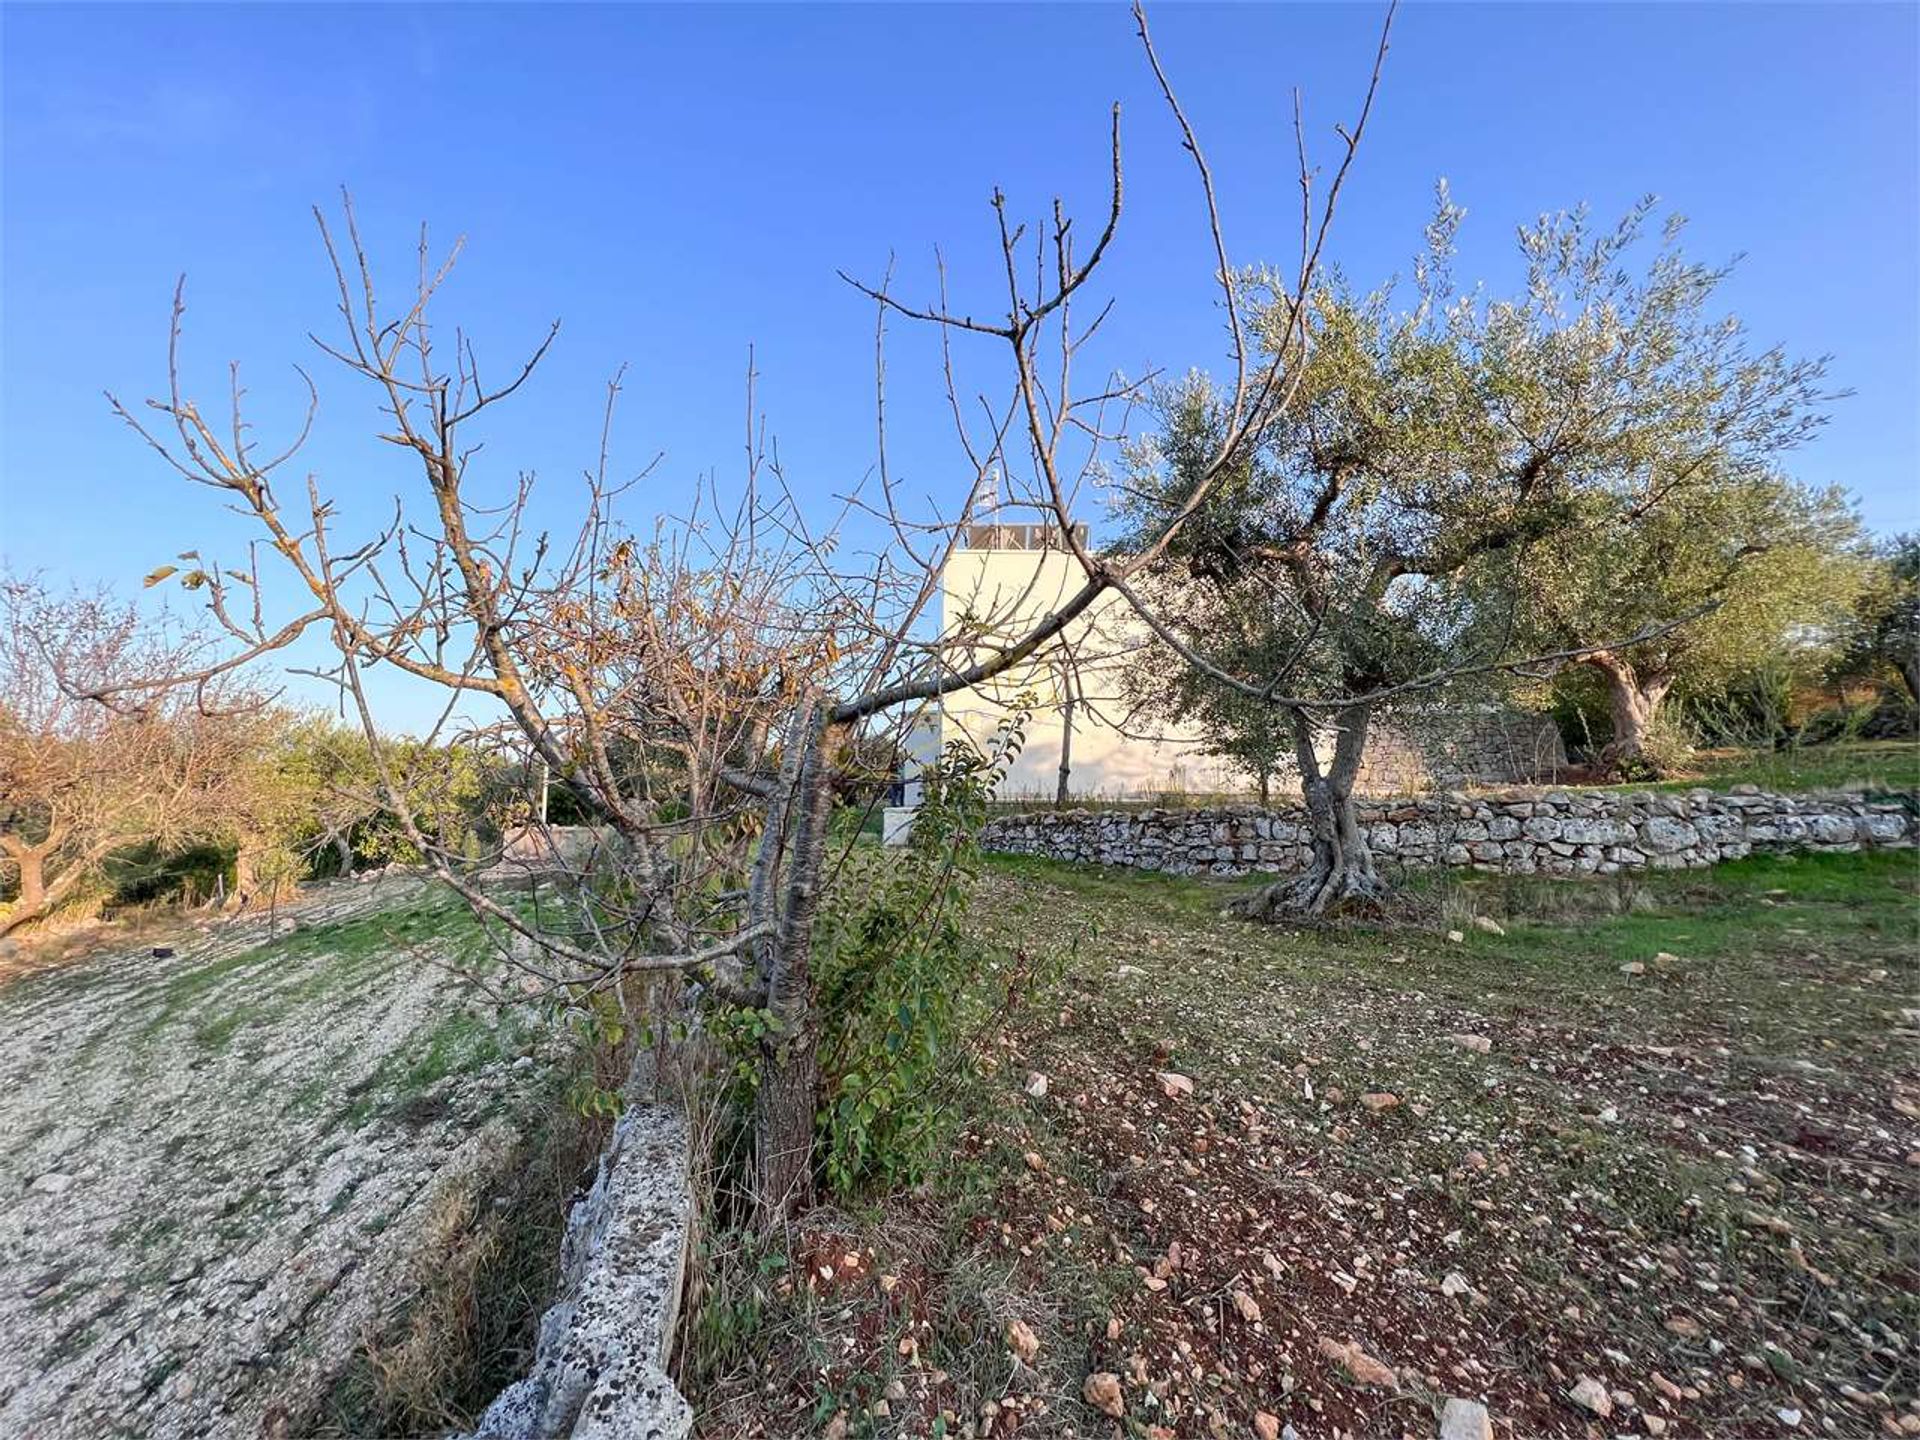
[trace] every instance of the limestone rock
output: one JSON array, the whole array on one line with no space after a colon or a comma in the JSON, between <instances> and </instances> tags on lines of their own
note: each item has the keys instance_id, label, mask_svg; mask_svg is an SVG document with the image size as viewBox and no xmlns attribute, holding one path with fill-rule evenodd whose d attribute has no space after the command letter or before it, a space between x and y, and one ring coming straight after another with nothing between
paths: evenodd
<instances>
[{"instance_id":1,"label":"limestone rock","mask_svg":"<svg viewBox=\"0 0 1920 1440\"><path fill-rule=\"evenodd\" d=\"M1016 1318L1008 1323L1006 1339L1009 1349L1024 1364L1031 1365L1040 1350L1039 1339L1031 1327L1022 1320Z\"/></svg>"},{"instance_id":2,"label":"limestone rock","mask_svg":"<svg viewBox=\"0 0 1920 1440\"><path fill-rule=\"evenodd\" d=\"M1477 1402L1450 1396L1446 1401L1439 1420L1438 1440L1493 1440L1494 1433L1487 1408Z\"/></svg>"},{"instance_id":3,"label":"limestone rock","mask_svg":"<svg viewBox=\"0 0 1920 1440\"><path fill-rule=\"evenodd\" d=\"M1087 1376L1083 1386L1083 1400L1097 1410L1115 1419L1124 1415L1125 1405L1118 1375L1112 1372L1096 1372Z\"/></svg>"},{"instance_id":4,"label":"limestone rock","mask_svg":"<svg viewBox=\"0 0 1920 1440\"><path fill-rule=\"evenodd\" d=\"M1317 1348L1323 1356L1341 1366L1358 1384L1397 1388L1398 1378L1393 1369L1369 1354L1356 1342L1344 1343L1322 1336L1317 1343Z\"/></svg>"},{"instance_id":5,"label":"limestone rock","mask_svg":"<svg viewBox=\"0 0 1920 1440\"><path fill-rule=\"evenodd\" d=\"M1567 1398L1576 1405L1601 1418L1606 1418L1613 1413L1614 1403L1605 1386L1590 1376L1581 1376L1567 1392Z\"/></svg>"}]
</instances>

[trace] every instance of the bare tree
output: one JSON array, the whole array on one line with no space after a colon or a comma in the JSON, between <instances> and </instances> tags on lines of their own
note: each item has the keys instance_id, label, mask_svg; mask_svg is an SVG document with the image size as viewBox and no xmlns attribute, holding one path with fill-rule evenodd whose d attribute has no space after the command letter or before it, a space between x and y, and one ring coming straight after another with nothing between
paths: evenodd
<instances>
[{"instance_id":1,"label":"bare tree","mask_svg":"<svg viewBox=\"0 0 1920 1440\"><path fill-rule=\"evenodd\" d=\"M1092 284L1122 221L1119 111L1114 115L1109 206L1089 246L1056 201L1048 224L1029 233L997 192L992 207L1005 290L980 320L948 303L908 304L887 280L856 286L875 303L879 460L873 485L848 498L841 519L818 529L794 502L758 417L749 367L744 485L724 509L704 490L691 513L636 537L616 522L614 505L646 482L609 473L616 379L576 533L562 540L529 530L530 478L491 492L477 476L475 425L526 383L556 332L492 384L471 339L428 320L459 246L436 263L422 233L413 280L396 302L384 299L349 201L339 223L315 213L337 290L340 327L318 347L373 392L382 413L380 436L419 466L421 507L398 502L391 520L369 537L342 544L335 509L314 479L291 504L275 487L306 432L272 455L256 448L233 378L228 416L217 426L185 392L179 346L185 291L176 294L166 395L149 403L152 420L115 407L185 479L209 487L258 525L262 541L245 567L198 565L188 576L233 647L218 663L168 674L166 684L199 683L321 632L337 660L322 670L363 725L385 801L418 850L537 982L579 993L643 973L687 974L769 1016L755 1095L756 1191L764 1215L778 1215L809 1192L817 1105L819 1024L810 953L821 894L832 872L828 817L850 759L883 727L905 723L928 701L1049 660L1102 598L1116 592L1148 613L1128 583L1155 563L1247 447L1291 404L1305 333L1297 328L1260 350L1245 332L1208 166L1136 10L1142 47L1193 160L1225 298L1234 378L1216 451L1200 466L1185 502L1128 556L1097 555L1075 530L1075 498L1116 442L1140 384L1104 379L1087 395L1076 391L1074 363L1112 303L1091 303ZM366 675L383 666L442 688L447 708L433 735L474 727L549 774L606 835L567 933L534 925L474 878L418 811L368 698ZM910 519L885 453L888 318L931 324L941 336L944 390L966 466L977 482L1005 472L1017 506L1053 527L1081 577L1067 594L1025 623L980 616L945 632L929 620L943 565L973 512ZM1387 45L1383 29L1365 102L1324 187L1301 153L1301 246L1294 289L1304 302L1370 111ZM1006 392L976 405L961 394L950 341L956 336L994 346L1010 370ZM850 554L841 542L847 515L877 516L890 540L875 553ZM264 562L300 597L292 614L269 618ZM97 691L123 706L152 691L135 684Z\"/></svg>"},{"instance_id":2,"label":"bare tree","mask_svg":"<svg viewBox=\"0 0 1920 1440\"><path fill-rule=\"evenodd\" d=\"M0 921L0 936L46 918L101 877L102 866L116 852L138 844L174 845L216 835L243 802L247 761L256 741L258 702L229 671L194 682L144 687L137 707L113 709L82 697L81 692L189 670L201 649L193 640L143 622L135 608L103 595L53 592L33 578L0 581L0 854L16 880L17 896Z\"/></svg>"}]
</instances>

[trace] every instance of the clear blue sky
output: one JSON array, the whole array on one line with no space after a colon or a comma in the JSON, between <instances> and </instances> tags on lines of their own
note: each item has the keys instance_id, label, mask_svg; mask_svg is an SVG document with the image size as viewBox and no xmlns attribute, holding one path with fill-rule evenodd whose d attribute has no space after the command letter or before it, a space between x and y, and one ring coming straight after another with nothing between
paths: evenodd
<instances>
[{"instance_id":1,"label":"clear blue sky","mask_svg":"<svg viewBox=\"0 0 1920 1440\"><path fill-rule=\"evenodd\" d=\"M746 349L756 345L762 402L797 490L821 501L872 464L872 315L834 270L877 274L893 250L908 294L930 295L932 243L946 246L961 300L991 308L991 186L1036 220L1057 192L1093 226L1103 197L1108 105L1124 103L1130 208L1106 279L1120 299L1102 359L1135 372L1222 362L1191 180L1121 7L195 7L14 6L0 10L4 31L4 452L0 454L0 552L11 565L124 584L191 543L232 550L239 524L167 472L106 414L101 389L142 397L163 384L166 305L177 274L189 274L188 373L198 394L219 399L229 358L244 362L265 432L287 415L289 361L315 362L305 332L329 326L331 299L308 208L350 185L366 230L403 284L418 221L470 244L442 318L464 324L497 370L557 316L565 328L551 362L485 437L483 484L539 470L556 518L595 450L603 381L630 361L620 455L631 467L664 450L647 499L671 509L700 473L738 474ZM1857 392L1791 465L1808 479L1846 483L1881 530L1920 524L1919 8L1913 6L1409 5L1398 20L1380 104L1336 230L1333 256L1358 280L1405 269L1441 175L1469 213L1458 278L1512 281L1514 222L1584 200L1611 216L1648 191L1692 218L1690 248L1703 258L1748 256L1724 294L1761 340L1834 357L1832 380ZM1361 92L1380 10L1356 6L1161 7L1155 34L1216 166L1235 259L1290 258L1296 227L1289 89L1300 84L1320 153ZM371 397L322 367L324 417L307 462L356 515L415 479L369 441ZM897 463L921 489L951 495L965 485L921 348L902 335L892 382Z\"/></svg>"}]
</instances>

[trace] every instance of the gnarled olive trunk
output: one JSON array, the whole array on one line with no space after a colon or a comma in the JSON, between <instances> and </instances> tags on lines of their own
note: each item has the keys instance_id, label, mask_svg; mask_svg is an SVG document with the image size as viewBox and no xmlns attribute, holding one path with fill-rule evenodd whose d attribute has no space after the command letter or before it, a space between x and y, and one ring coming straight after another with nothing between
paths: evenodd
<instances>
[{"instance_id":1,"label":"gnarled olive trunk","mask_svg":"<svg viewBox=\"0 0 1920 1440\"><path fill-rule=\"evenodd\" d=\"M1625 659L1606 651L1587 657L1585 663L1600 672L1606 683L1614 736L1597 757L1603 770L1652 769L1650 743L1661 705L1672 686L1673 677L1659 672L1642 672Z\"/></svg>"},{"instance_id":2,"label":"gnarled olive trunk","mask_svg":"<svg viewBox=\"0 0 1920 1440\"><path fill-rule=\"evenodd\" d=\"M1370 720L1370 706L1347 706L1335 714L1336 737L1332 761L1323 768L1315 749L1311 717L1300 711L1293 716L1296 755L1302 779L1302 792L1311 833L1312 852L1306 869L1268 886L1235 906L1235 912L1259 920L1320 916L1348 907L1370 905L1385 897L1388 889L1376 870L1365 831L1359 823L1353 804L1353 790L1363 754Z\"/></svg>"}]
</instances>

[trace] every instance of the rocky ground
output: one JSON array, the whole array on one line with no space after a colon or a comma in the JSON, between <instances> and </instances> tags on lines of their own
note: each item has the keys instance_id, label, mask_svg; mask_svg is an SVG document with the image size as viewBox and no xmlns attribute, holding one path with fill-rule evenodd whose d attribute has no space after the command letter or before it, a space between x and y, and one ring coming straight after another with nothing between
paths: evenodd
<instances>
[{"instance_id":1,"label":"rocky ground","mask_svg":"<svg viewBox=\"0 0 1920 1440\"><path fill-rule=\"evenodd\" d=\"M751 1343L709 1360L703 1426L711 1435L1204 1437L1502 1440L1920 1434L1920 1016L1914 944L1920 876L1912 853L1748 860L1701 875L1615 882L1433 881L1428 918L1388 929L1289 934L1220 918L1223 886L1029 861L996 862L972 913L1007 967L1061 971L981 1044L952 1164L872 1215L820 1216L785 1254L760 1261Z\"/></svg>"},{"instance_id":2,"label":"rocky ground","mask_svg":"<svg viewBox=\"0 0 1920 1440\"><path fill-rule=\"evenodd\" d=\"M324 1395L395 1302L394 1278L428 1234L489 1184L543 1075L530 1016L496 1020L448 970L429 962L476 959L478 939L466 914L416 880L321 889L277 916L199 926L0 983L0 1406L0 1435L28 1440L310 1434Z\"/></svg>"}]
</instances>

